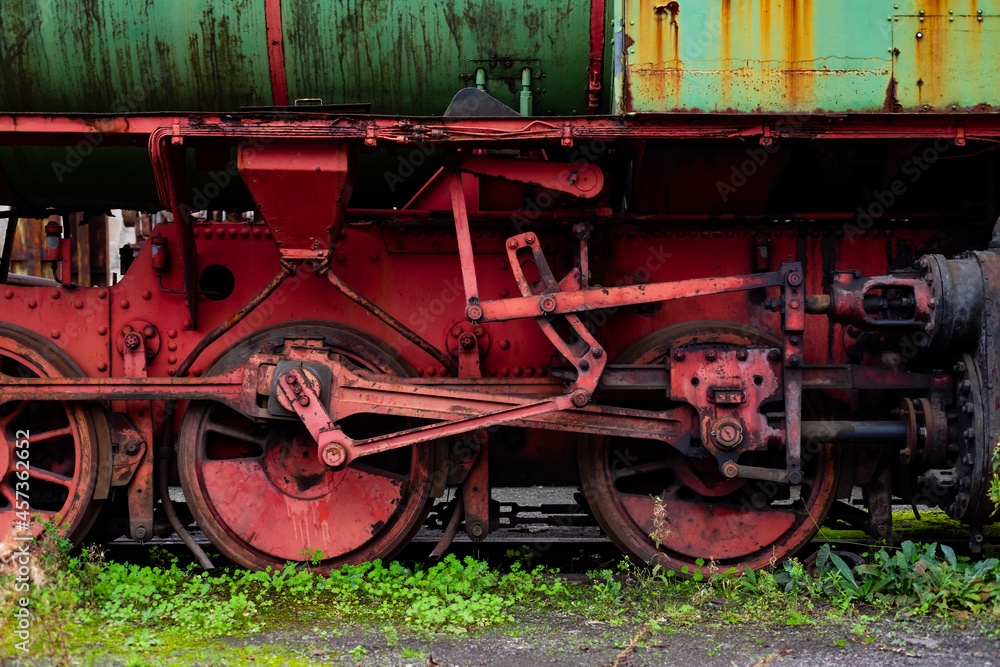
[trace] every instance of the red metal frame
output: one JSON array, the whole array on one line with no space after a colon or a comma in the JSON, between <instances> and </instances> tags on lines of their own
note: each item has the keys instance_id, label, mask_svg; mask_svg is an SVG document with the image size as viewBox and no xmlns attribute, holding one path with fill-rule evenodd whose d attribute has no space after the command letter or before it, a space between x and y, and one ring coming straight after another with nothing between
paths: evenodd
<instances>
[{"instance_id":1,"label":"red metal frame","mask_svg":"<svg viewBox=\"0 0 1000 667\"><path fill-rule=\"evenodd\" d=\"M285 66L282 15L281 11L282 0L265 0L265 11L266 35L268 46L268 60L273 101L274 106L285 106L289 104L287 77Z\"/></svg>"}]
</instances>

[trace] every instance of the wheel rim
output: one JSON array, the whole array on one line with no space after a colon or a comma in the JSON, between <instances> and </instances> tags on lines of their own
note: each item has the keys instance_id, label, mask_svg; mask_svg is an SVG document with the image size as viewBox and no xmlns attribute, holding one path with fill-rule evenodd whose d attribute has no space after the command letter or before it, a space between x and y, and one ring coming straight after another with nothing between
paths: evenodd
<instances>
[{"instance_id":1,"label":"wheel rim","mask_svg":"<svg viewBox=\"0 0 1000 667\"><path fill-rule=\"evenodd\" d=\"M291 420L260 425L219 404L197 403L189 406L183 420L178 448L178 464L185 495L199 526L225 555L243 567L259 569L292 561L312 560L321 552L320 569L392 556L407 543L426 518L433 470L433 448L428 446L408 448L359 459L340 471L329 471L319 462L315 443L302 424ZM310 322L276 327L253 335L224 354L210 372L222 372L269 345L280 355L284 341L302 338L324 340L324 349L362 368L382 373L403 374L408 370L378 343L357 331L327 323ZM342 421L342 427L353 437L374 435L376 421L380 428L393 425L392 418L367 419L359 415Z\"/></svg>"},{"instance_id":2,"label":"wheel rim","mask_svg":"<svg viewBox=\"0 0 1000 667\"><path fill-rule=\"evenodd\" d=\"M581 449L581 472L588 503L605 532L630 558L682 572L740 567L759 568L792 555L817 532L835 497L837 464L835 452L828 444L803 448L803 484L785 498L779 485L743 479L726 479L718 472L714 459L690 459L667 444L633 439L605 438L593 440ZM692 343L747 345L775 345L778 341L758 331L723 322L708 321L667 328L629 348L618 363L643 364L660 363L672 348ZM768 454L754 452L758 464L782 465L782 460L763 461Z\"/></svg>"},{"instance_id":3,"label":"wheel rim","mask_svg":"<svg viewBox=\"0 0 1000 667\"><path fill-rule=\"evenodd\" d=\"M96 518L100 503L93 500L97 480L98 446L94 422L104 416L80 403L41 401L17 401L0 404L0 489L0 542L25 533L27 527L34 536L42 531L44 523L51 522L61 535L78 544ZM29 331L10 325L0 325L0 372L15 377L72 377L81 375L80 370L55 347ZM18 454L25 430L29 433L26 461ZM25 526L23 504L27 493L29 526Z\"/></svg>"}]
</instances>

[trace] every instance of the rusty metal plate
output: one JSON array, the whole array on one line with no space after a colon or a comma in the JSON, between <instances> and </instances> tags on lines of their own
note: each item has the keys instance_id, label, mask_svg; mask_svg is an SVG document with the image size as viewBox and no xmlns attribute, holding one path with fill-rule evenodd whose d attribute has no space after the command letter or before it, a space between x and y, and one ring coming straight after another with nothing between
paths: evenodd
<instances>
[{"instance_id":1,"label":"rusty metal plate","mask_svg":"<svg viewBox=\"0 0 1000 667\"><path fill-rule=\"evenodd\" d=\"M892 22L887 20L893 6L870 3L811 2L807 0L685 0L625 0L623 13L616 15L615 107L619 113L676 111L733 112L809 112L884 111L892 76Z\"/></svg>"},{"instance_id":2,"label":"rusty metal plate","mask_svg":"<svg viewBox=\"0 0 1000 667\"><path fill-rule=\"evenodd\" d=\"M899 2L891 21L894 52L898 51L894 68L899 108L904 110L953 112L958 111L986 112L992 110L1000 96L1000 74L995 63L996 55L1000 50L1000 1L947 2Z\"/></svg>"}]
</instances>

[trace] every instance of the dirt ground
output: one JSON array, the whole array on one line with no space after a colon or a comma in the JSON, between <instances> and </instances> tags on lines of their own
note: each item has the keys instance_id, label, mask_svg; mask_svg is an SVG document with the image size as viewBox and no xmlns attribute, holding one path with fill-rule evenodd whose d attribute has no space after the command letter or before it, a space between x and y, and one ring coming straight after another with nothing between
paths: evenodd
<instances>
[{"instance_id":1,"label":"dirt ground","mask_svg":"<svg viewBox=\"0 0 1000 667\"><path fill-rule=\"evenodd\" d=\"M286 632L247 639L242 648L280 643L300 646L304 657L315 659L314 665L389 665L405 667L444 666L528 667L553 664L592 667L607 665L671 665L715 667L773 665L777 667L838 665L858 667L982 665L1000 665L1000 641L985 627L948 628L940 621L883 621L867 623L866 632L857 632L851 624L770 628L756 626L718 625L679 627L645 635L632 645L639 628L612 628L601 622L522 624L471 637L439 637L432 640L400 639L395 647L390 647L380 632L346 631L333 641L322 641L320 637ZM253 664L249 661L218 664ZM363 655L355 647L364 647Z\"/></svg>"},{"instance_id":2,"label":"dirt ground","mask_svg":"<svg viewBox=\"0 0 1000 667\"><path fill-rule=\"evenodd\" d=\"M686 626L663 627L657 632L645 631L635 623L626 622L615 627L608 623L550 616L523 620L469 636L423 636L404 632L385 634L381 629L361 626L351 627L327 619L307 618L300 629L284 629L237 639L197 641L181 646L140 648L112 656L105 652L74 651L68 664L125 667L161 665L287 665L291 667L321 666L466 667L536 667L541 665L639 667L647 665L677 665L687 667L833 666L856 667L951 667L955 665L1000 666L1000 643L995 625L924 619L823 623L794 627L708 622ZM55 658L13 659L8 656L0 665L39 667L66 664Z\"/></svg>"}]
</instances>

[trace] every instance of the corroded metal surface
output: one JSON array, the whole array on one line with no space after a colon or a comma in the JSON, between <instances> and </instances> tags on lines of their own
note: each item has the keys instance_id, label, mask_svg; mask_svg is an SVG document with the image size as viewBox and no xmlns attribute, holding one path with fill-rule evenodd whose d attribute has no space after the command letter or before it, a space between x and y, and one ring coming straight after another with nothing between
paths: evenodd
<instances>
[{"instance_id":1,"label":"corroded metal surface","mask_svg":"<svg viewBox=\"0 0 1000 667\"><path fill-rule=\"evenodd\" d=\"M486 71L486 92L518 109L523 68L531 68L535 114L585 113L589 107L591 3L584 1L556 4L542 0L508 0L499 4L452 0L434 5L418 1L376 3L353 0L181 0L137 5L123 0L69 1L56 4L11 0L0 6L0 58L5 74L0 80L0 110L15 112L141 112L183 110L237 111L242 106L284 105L300 98L322 99L326 104L370 102L375 113L442 114L457 90L475 84L477 68Z\"/></svg>"},{"instance_id":2,"label":"corroded metal surface","mask_svg":"<svg viewBox=\"0 0 1000 667\"><path fill-rule=\"evenodd\" d=\"M624 14L618 15L618 93L615 100L618 113L683 111L756 113L763 112L831 112L988 111L997 101L997 78L991 55L996 53L1000 31L1000 4L994 1L865 3L797 0L712 0L707 2L644 0L626 0Z\"/></svg>"}]
</instances>

